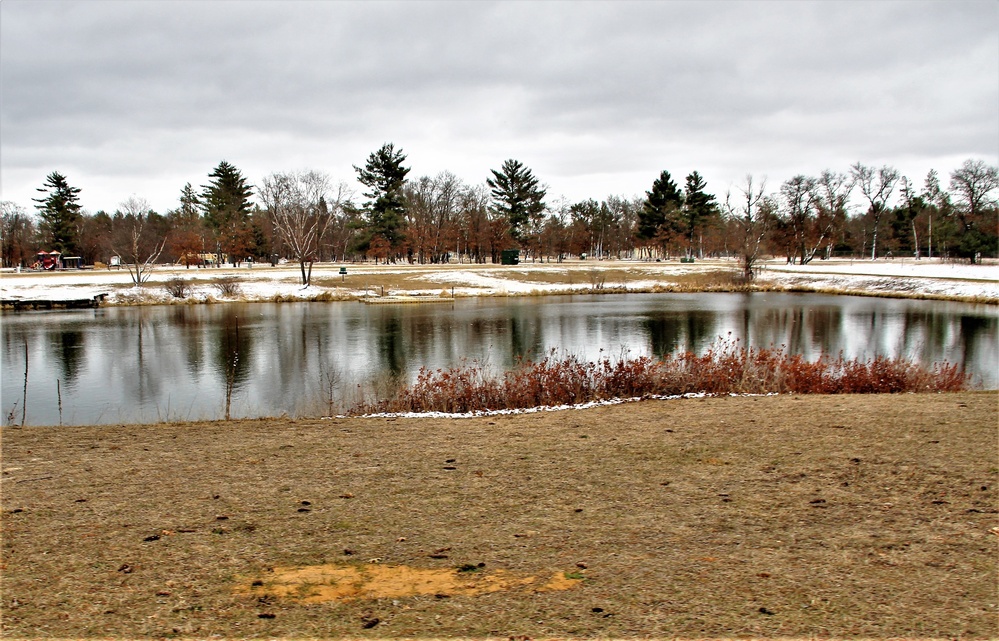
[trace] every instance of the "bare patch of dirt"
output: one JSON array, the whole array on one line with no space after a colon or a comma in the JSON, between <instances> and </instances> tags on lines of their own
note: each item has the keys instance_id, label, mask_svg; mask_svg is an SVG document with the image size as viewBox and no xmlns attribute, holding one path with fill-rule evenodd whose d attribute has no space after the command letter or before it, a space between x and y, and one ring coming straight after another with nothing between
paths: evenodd
<instances>
[{"instance_id":1,"label":"bare patch of dirt","mask_svg":"<svg viewBox=\"0 0 999 641\"><path fill-rule=\"evenodd\" d=\"M653 637L856 638L998 638L999 499L999 394L981 392L931 395L739 397L652 401L585 410L469 419L278 419L186 424L3 428L2 511L2 637L235 638ZM334 582L361 586L354 596L310 603Z\"/></svg>"}]
</instances>

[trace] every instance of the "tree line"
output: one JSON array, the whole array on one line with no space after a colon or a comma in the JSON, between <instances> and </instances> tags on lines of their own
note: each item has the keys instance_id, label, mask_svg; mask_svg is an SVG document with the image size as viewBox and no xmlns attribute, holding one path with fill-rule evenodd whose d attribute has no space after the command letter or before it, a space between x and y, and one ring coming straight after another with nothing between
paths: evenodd
<instances>
[{"instance_id":1,"label":"tree line","mask_svg":"<svg viewBox=\"0 0 999 641\"><path fill-rule=\"evenodd\" d=\"M979 262L982 258L999 257L999 169L979 160L968 160L952 172L946 189L935 171L931 170L919 187L888 164L875 168L858 162L844 172L824 171L818 176L797 175L773 189L752 176L720 196L710 193L703 177L695 170L678 183L668 171L662 171L644 195L569 202L564 197L547 200L547 189L522 162L509 158L481 184L468 184L450 172L410 179L405 153L388 142L353 169L363 188L360 200L348 183L318 170L274 172L254 186L234 165L222 160L198 189L187 183L180 191L177 208L159 214L143 199L132 195L112 211L84 212L78 201L81 190L56 171L48 175L35 200L36 217L16 203L2 202L2 266L32 266L40 249L80 257L85 265L103 262L116 255L130 270L136 283L141 283L157 261L198 265L282 257L299 263L303 283L308 284L315 261L357 261L429 263L497 263L505 249L518 249L528 261L560 261L569 256L655 260L739 257L747 279L760 259L774 255L799 264L835 256L878 257L939 257Z\"/></svg>"}]
</instances>

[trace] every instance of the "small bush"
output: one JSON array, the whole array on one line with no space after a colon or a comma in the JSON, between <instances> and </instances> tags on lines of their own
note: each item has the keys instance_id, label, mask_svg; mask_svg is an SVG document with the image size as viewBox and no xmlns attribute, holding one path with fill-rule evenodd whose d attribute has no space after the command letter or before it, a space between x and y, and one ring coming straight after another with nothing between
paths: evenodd
<instances>
[{"instance_id":1,"label":"small bush","mask_svg":"<svg viewBox=\"0 0 999 641\"><path fill-rule=\"evenodd\" d=\"M588 273L591 289L596 290L600 290L604 288L606 279L606 275L602 271L595 269L591 269Z\"/></svg>"},{"instance_id":2,"label":"small bush","mask_svg":"<svg viewBox=\"0 0 999 641\"><path fill-rule=\"evenodd\" d=\"M237 277L233 276L223 276L215 279L213 282L214 287L218 290L221 295L229 297L235 297L241 295L241 288Z\"/></svg>"},{"instance_id":3,"label":"small bush","mask_svg":"<svg viewBox=\"0 0 999 641\"><path fill-rule=\"evenodd\" d=\"M164 289L172 296L179 299L183 299L190 295L191 291L191 287L188 281L184 279L175 277L168 280L164 283Z\"/></svg>"}]
</instances>

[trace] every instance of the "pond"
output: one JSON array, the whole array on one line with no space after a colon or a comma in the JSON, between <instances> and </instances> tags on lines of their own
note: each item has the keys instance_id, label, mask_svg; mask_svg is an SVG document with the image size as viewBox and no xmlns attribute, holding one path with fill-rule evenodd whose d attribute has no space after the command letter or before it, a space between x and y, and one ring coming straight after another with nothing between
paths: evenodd
<instances>
[{"instance_id":1,"label":"pond","mask_svg":"<svg viewBox=\"0 0 999 641\"><path fill-rule=\"evenodd\" d=\"M514 367L520 359L537 359L553 351L589 360L703 350L725 340L752 347L782 346L811 360L824 353L849 357L901 356L928 364L944 361L963 364L977 386L994 390L999 384L999 307L963 303L784 293L711 294L618 294L545 297L460 299L452 303L409 305L365 305L359 302L196 305L2 313L2 411L8 423L40 425L145 422L223 418L228 397L232 417L323 415L388 388L393 380L412 380L423 366L433 369L474 362L496 371Z\"/></svg>"}]
</instances>

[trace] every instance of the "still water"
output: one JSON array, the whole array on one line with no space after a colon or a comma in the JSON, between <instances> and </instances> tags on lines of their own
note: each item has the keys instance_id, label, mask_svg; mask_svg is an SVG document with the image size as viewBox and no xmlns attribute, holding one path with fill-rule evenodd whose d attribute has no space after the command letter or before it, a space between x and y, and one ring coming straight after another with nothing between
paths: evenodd
<instances>
[{"instance_id":1,"label":"still water","mask_svg":"<svg viewBox=\"0 0 999 641\"><path fill-rule=\"evenodd\" d=\"M636 294L498 299L466 299L444 304L366 306L358 302L206 305L2 313L2 409L5 420L20 424L23 410L26 424L76 424L208 419L223 417L228 389L232 417L319 415L338 410L392 378L412 379L421 367L438 368L474 361L497 371L514 366L520 358L541 358L553 350L589 360L704 350L721 340L738 340L740 345L760 347L780 346L809 358L842 353L847 357L902 356L928 364L944 361L963 364L978 386L994 390L999 384L999 308L985 305L802 294ZM28 371L26 395L24 385L26 347Z\"/></svg>"}]
</instances>

